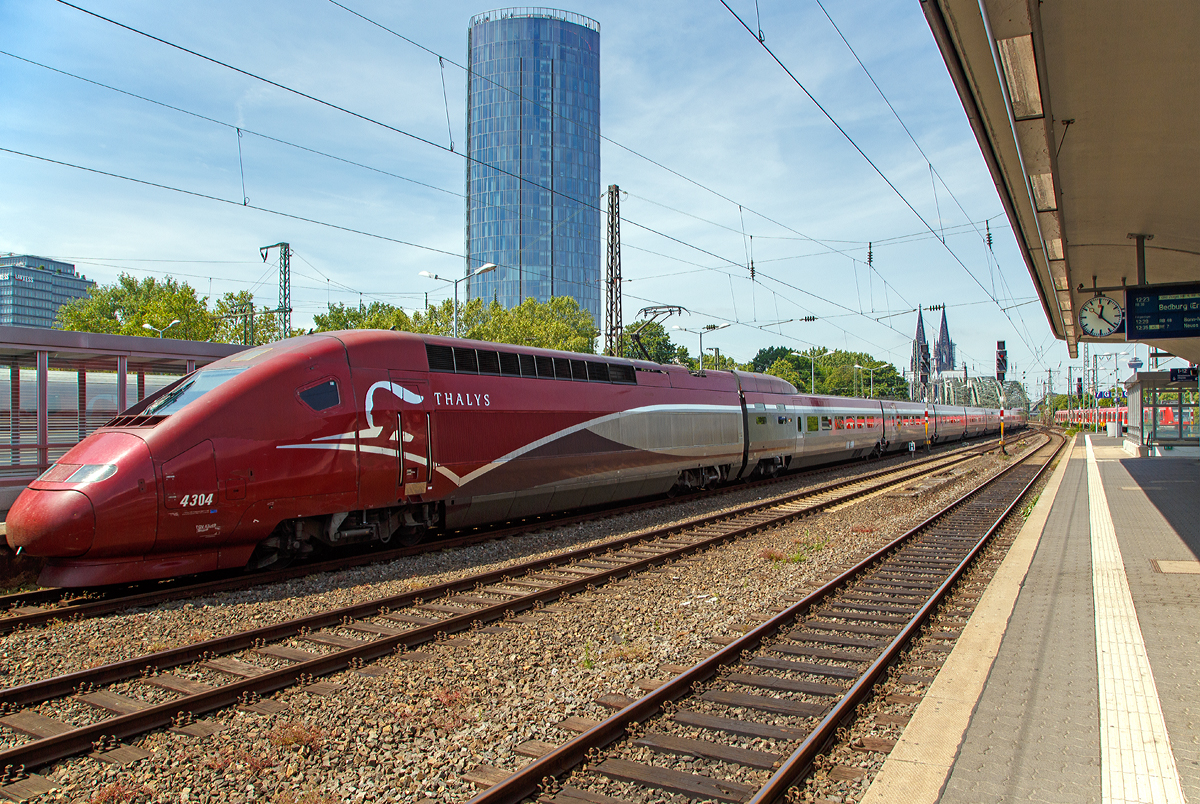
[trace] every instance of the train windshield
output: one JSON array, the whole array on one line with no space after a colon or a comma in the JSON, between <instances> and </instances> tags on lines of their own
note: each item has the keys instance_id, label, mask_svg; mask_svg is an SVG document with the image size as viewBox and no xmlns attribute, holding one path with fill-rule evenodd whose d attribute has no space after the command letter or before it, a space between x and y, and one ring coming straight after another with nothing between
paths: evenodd
<instances>
[{"instance_id":1,"label":"train windshield","mask_svg":"<svg viewBox=\"0 0 1200 804\"><path fill-rule=\"evenodd\" d=\"M246 370L246 367L224 369L214 369L197 371L190 377L150 404L145 410L141 411L141 415L167 416L177 412L230 379Z\"/></svg>"}]
</instances>

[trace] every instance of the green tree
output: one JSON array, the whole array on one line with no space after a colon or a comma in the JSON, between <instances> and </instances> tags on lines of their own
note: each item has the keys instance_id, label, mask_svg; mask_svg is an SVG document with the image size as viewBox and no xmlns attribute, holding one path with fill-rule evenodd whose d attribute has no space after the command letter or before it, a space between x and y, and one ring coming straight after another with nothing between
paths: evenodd
<instances>
[{"instance_id":1,"label":"green tree","mask_svg":"<svg viewBox=\"0 0 1200 804\"><path fill-rule=\"evenodd\" d=\"M141 280L122 272L114 284L91 287L87 296L61 305L56 316L55 327L62 330L156 337L157 333L143 327L146 323L158 329L166 328L175 320L181 322L167 329L164 337L192 340L210 340L216 332L216 323L207 308L207 297L198 298L195 289L170 277L162 280L150 276Z\"/></svg>"},{"instance_id":2,"label":"green tree","mask_svg":"<svg viewBox=\"0 0 1200 804\"><path fill-rule=\"evenodd\" d=\"M735 360L727 355L718 353L709 352L705 357L704 364L706 369L713 369L727 371L745 368ZM751 368L746 368L746 370L754 370Z\"/></svg>"},{"instance_id":3,"label":"green tree","mask_svg":"<svg viewBox=\"0 0 1200 804\"><path fill-rule=\"evenodd\" d=\"M845 396L870 396L871 374L868 368L874 368L874 398L908 399L908 385L893 365L876 360L868 354L837 350L829 353L819 349L812 349L802 353L791 353L778 358L763 372L788 380L800 390L821 394ZM815 388L808 387L815 376ZM856 364L867 368L856 369Z\"/></svg>"},{"instance_id":4,"label":"green tree","mask_svg":"<svg viewBox=\"0 0 1200 804\"><path fill-rule=\"evenodd\" d=\"M792 384L797 390L801 390L809 383L802 381L794 363L788 356L782 356L775 360L767 369L764 373L780 378Z\"/></svg>"},{"instance_id":5,"label":"green tree","mask_svg":"<svg viewBox=\"0 0 1200 804\"><path fill-rule=\"evenodd\" d=\"M281 317L277 314L264 312L261 305L255 305L251 291L227 292L214 305L212 313L216 329L212 339L219 342L252 345L263 345L283 338ZM292 330L292 335L304 334L302 330Z\"/></svg>"},{"instance_id":6,"label":"green tree","mask_svg":"<svg viewBox=\"0 0 1200 804\"><path fill-rule=\"evenodd\" d=\"M780 346L773 346L761 348L750 362L753 371L761 373L771 373L768 369L780 359L792 354L792 350L786 347Z\"/></svg>"},{"instance_id":7,"label":"green tree","mask_svg":"<svg viewBox=\"0 0 1200 804\"><path fill-rule=\"evenodd\" d=\"M598 334L589 313L581 308L576 300L570 297L553 297L545 303L530 298L507 310L497 302L493 302L477 316L469 314L470 322L465 331L460 311L460 332L465 332L465 337L495 342L593 354Z\"/></svg>"},{"instance_id":8,"label":"green tree","mask_svg":"<svg viewBox=\"0 0 1200 804\"><path fill-rule=\"evenodd\" d=\"M353 329L392 329L413 331L412 319L402 310L385 302L373 301L369 306L359 305L330 304L326 313L314 314L314 330L320 332Z\"/></svg>"},{"instance_id":9,"label":"green tree","mask_svg":"<svg viewBox=\"0 0 1200 804\"><path fill-rule=\"evenodd\" d=\"M460 303L458 309L458 331L462 338L594 354L597 333L590 316L571 297L555 297L544 303L531 298L509 310L496 302L486 305L479 298ZM393 329L423 334L452 335L454 322L454 301L449 299L409 315L402 310L381 302L374 302L369 306L330 305L327 312L313 316L317 331L366 328Z\"/></svg>"}]
</instances>

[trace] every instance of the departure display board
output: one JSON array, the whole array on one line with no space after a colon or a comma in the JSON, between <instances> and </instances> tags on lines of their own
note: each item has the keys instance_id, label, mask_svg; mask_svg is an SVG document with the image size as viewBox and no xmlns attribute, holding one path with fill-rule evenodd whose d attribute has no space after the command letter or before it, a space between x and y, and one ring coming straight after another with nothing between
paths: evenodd
<instances>
[{"instance_id":1,"label":"departure display board","mask_svg":"<svg viewBox=\"0 0 1200 804\"><path fill-rule=\"evenodd\" d=\"M1194 284L1132 288L1126 290L1126 316L1127 322L1126 337L1128 341L1140 341L1154 339L1200 337L1200 284Z\"/></svg>"}]
</instances>

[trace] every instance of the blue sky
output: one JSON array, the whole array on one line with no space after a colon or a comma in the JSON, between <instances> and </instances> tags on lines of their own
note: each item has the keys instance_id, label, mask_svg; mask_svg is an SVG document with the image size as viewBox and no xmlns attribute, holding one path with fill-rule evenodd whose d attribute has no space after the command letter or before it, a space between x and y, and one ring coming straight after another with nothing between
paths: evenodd
<instances>
[{"instance_id":1,"label":"blue sky","mask_svg":"<svg viewBox=\"0 0 1200 804\"><path fill-rule=\"evenodd\" d=\"M975 141L916 0L824 3L927 156L923 158L816 2L729 1L885 175L946 243L941 242L719 1L639 3L579 1L568 7L601 22L602 134L602 185L621 185L626 321L646 304L680 304L693 313L667 326L735 322L704 342L744 361L765 345L863 350L906 369L917 305L947 304L951 332L973 373L991 373L996 340L1006 340L1016 375L1032 380L1067 362L1066 349L1049 332L1035 294ZM0 252L31 253L73 261L87 277L110 283L119 272L176 276L206 295L251 288L263 306L277 302L277 274L257 256L259 246L287 240L293 246L293 324L305 325L330 302L386 301L410 309L445 297L449 286L417 276L421 271L462 275L464 163L447 146L464 144L465 73L325 0L274 2L79 0L90 10L433 142L428 144L326 107L129 32L52 0L0 4L0 50L218 121L211 123L0 54L0 147L213 196L218 202L0 152ZM468 21L487 7L450 0L435 4L348 0L343 4L459 63L464 62ZM242 206L243 197L252 205L380 236L355 234ZM354 166L261 137L266 135L368 166ZM696 352L695 336L678 332L677 340ZM746 271L752 234L756 281ZM995 247L983 243L984 221L989 221ZM668 234L687 246L637 228L634 223ZM925 316L932 339L940 312ZM812 314L818 321L773 324Z\"/></svg>"}]
</instances>

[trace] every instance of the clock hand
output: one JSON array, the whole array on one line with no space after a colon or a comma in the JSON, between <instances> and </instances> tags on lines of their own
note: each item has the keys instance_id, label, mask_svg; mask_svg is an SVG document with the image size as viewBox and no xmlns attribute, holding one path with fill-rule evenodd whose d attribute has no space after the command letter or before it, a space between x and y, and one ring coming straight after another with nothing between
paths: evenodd
<instances>
[{"instance_id":1,"label":"clock hand","mask_svg":"<svg viewBox=\"0 0 1200 804\"><path fill-rule=\"evenodd\" d=\"M1099 308L1096 312L1097 317L1098 317L1103 321L1110 326L1115 326L1103 315L1103 308Z\"/></svg>"}]
</instances>

